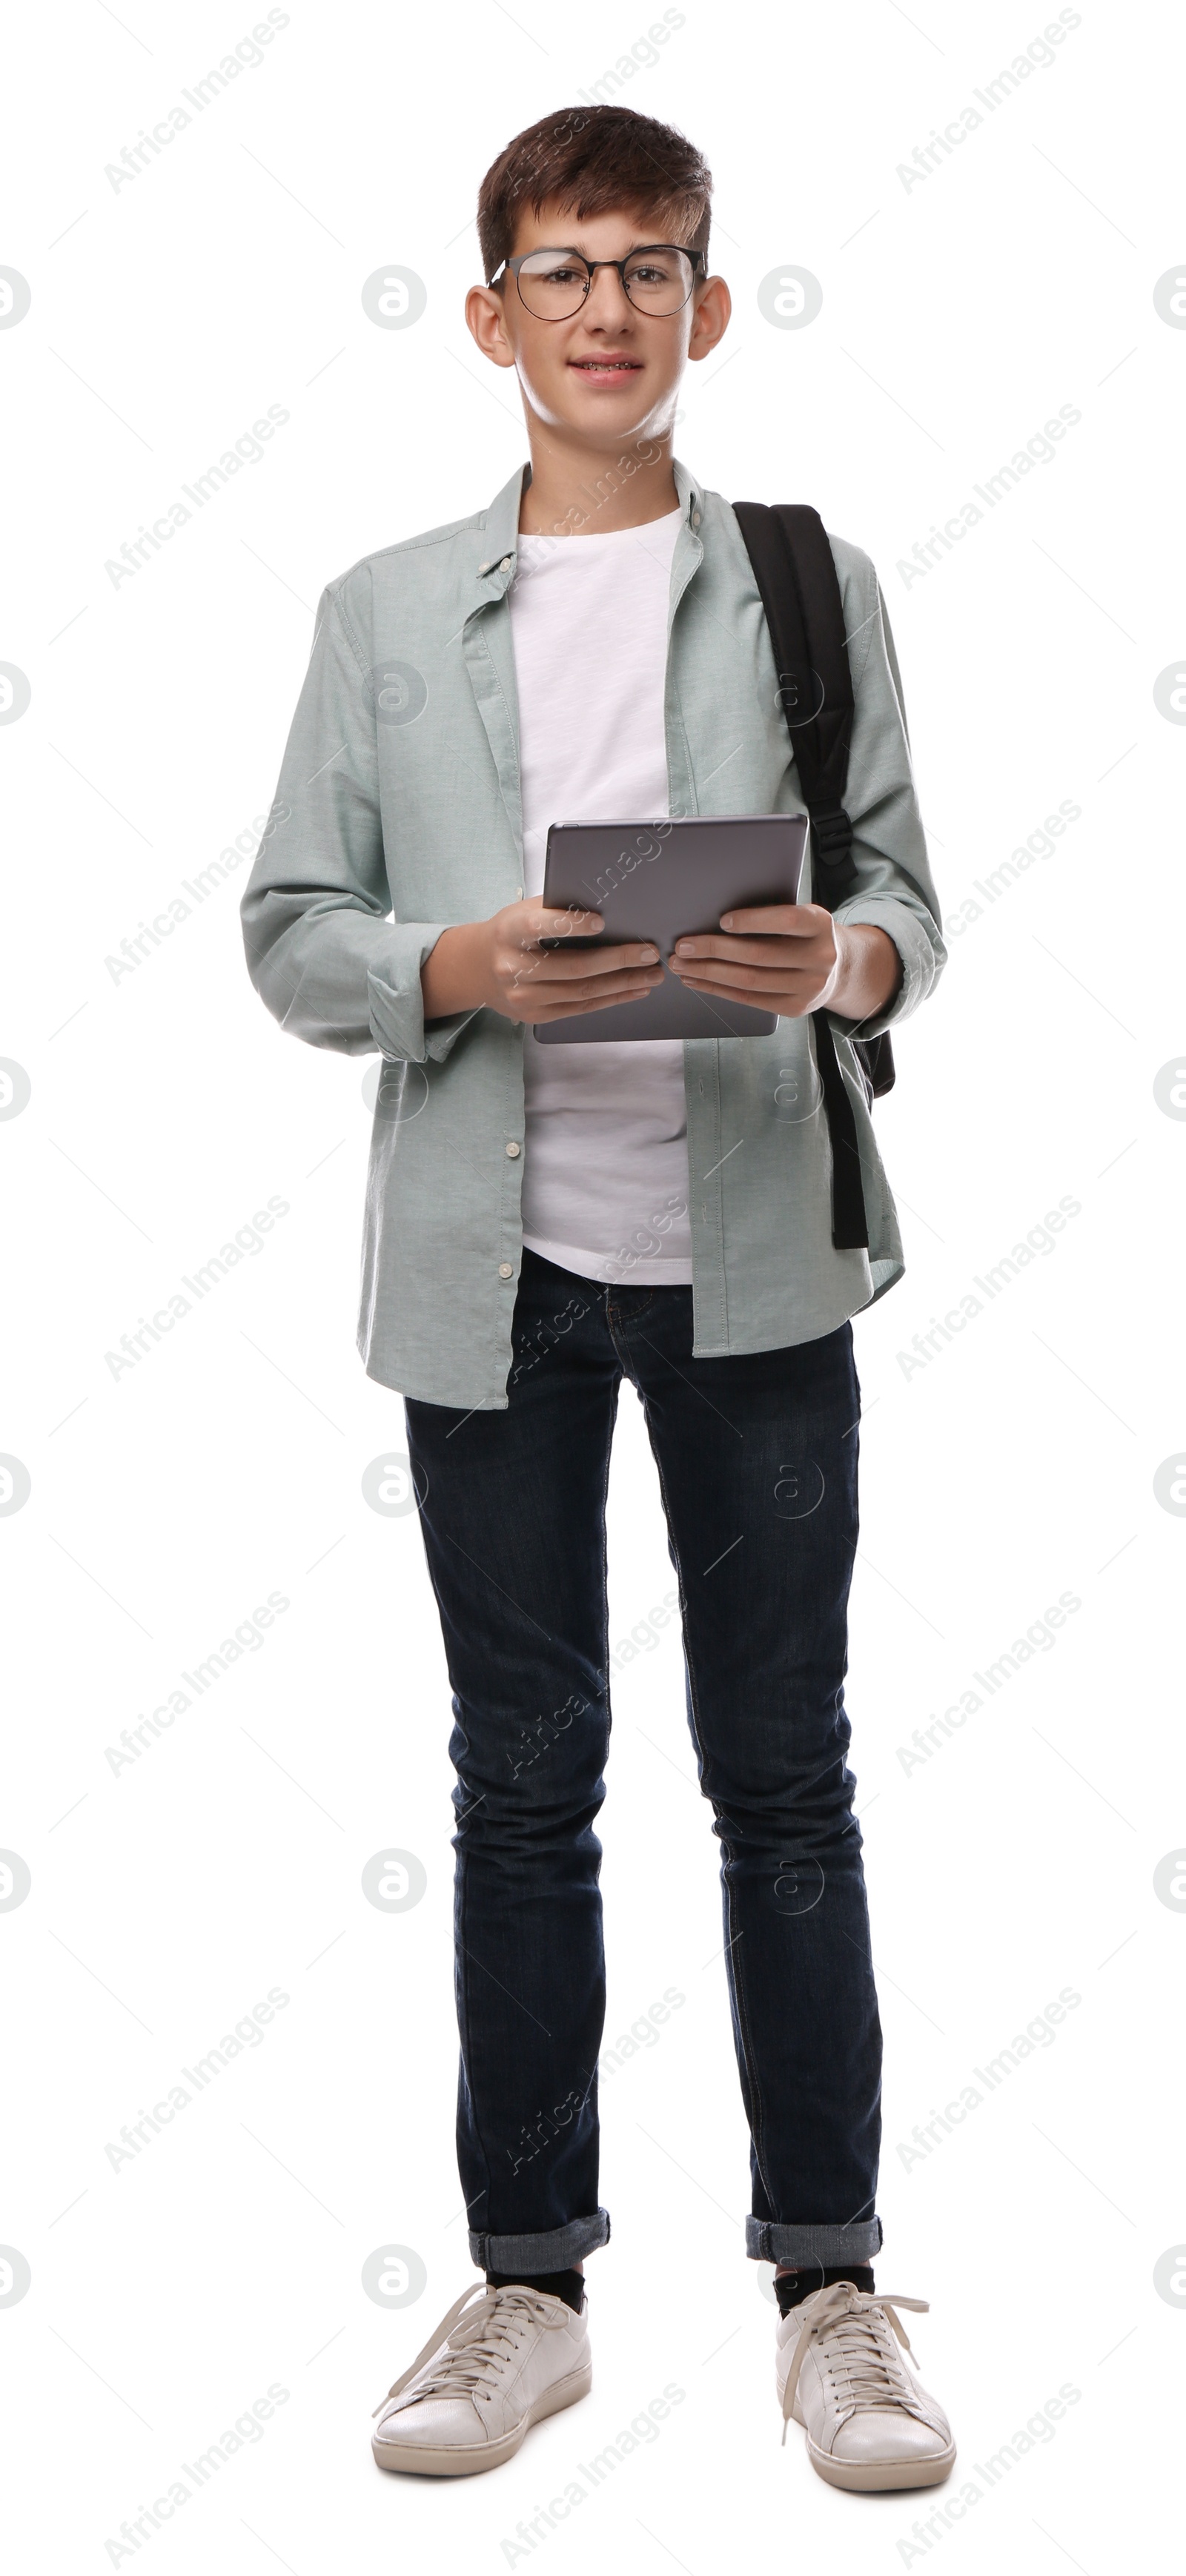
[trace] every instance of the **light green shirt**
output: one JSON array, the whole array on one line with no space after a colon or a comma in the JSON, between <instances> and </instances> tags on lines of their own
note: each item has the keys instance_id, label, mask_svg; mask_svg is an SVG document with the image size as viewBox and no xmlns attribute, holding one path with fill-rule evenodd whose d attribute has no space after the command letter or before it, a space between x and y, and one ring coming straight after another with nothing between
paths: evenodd
<instances>
[{"instance_id":1,"label":"light green shirt","mask_svg":"<svg viewBox=\"0 0 1186 2576\"><path fill-rule=\"evenodd\" d=\"M366 1195L358 1344L370 1376L413 1397L466 1409L506 1408L513 1306L522 1250L520 1202L524 1160L523 1027L486 1006L424 1025L420 971L443 928L489 916L520 897L523 879L517 704L507 589L514 571L525 466L484 511L368 556L326 588L270 818L241 906L251 980L282 1027L313 1045L382 1058ZM831 1241L831 1152L808 1017L780 1019L772 1036L684 1041L693 1269L694 1355L705 1358L793 1344L826 1334L895 1284L904 1267L897 1221L845 1022L830 1015L860 1143L870 1249L837 1251ZM681 525L672 568L664 701L671 814L803 813L762 605L733 509L675 462ZM846 796L859 881L835 918L881 925L897 946L905 970L894 1002L861 1029L870 1035L906 1016L929 993L946 959L912 774L896 660L873 564L858 548L831 537L844 605L855 705Z\"/></svg>"}]
</instances>

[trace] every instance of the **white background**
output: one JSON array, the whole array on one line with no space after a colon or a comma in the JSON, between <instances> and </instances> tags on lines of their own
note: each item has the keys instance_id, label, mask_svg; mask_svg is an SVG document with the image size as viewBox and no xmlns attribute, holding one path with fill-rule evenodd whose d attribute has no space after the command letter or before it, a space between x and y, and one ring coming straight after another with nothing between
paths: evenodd
<instances>
[{"instance_id":1,"label":"white background","mask_svg":"<svg viewBox=\"0 0 1186 2576\"><path fill-rule=\"evenodd\" d=\"M4 1526L10 1751L2 1840L31 1870L31 1893L6 1913L8 2111L1 2236L31 2267L27 2294L0 2310L14 2565L238 2570L439 2567L780 2564L1111 2570L1135 2557L1186 2325L1153 2269L1186 2235L1179 2146L1180 1910L1154 1893L1156 1863L1186 1842L1168 1629L1186 1531L1153 1482L1185 1437L1172 1229L1186 1132L1152 1087L1183 1042L1178 827L1186 733L1152 694L1186 647L1180 561L1182 331L1155 310L1154 286L1186 253L1176 195L1182 62L1166 18L1099 6L917 185L898 173L1046 24L1040 7L689 8L660 51L643 9L294 7L261 60L118 189L104 171L250 30L249 8L77 4L10 29L7 262L33 290L27 318L0 335L15 545L0 642L32 702L2 733L11 878L1 1051L30 1077L29 1106L2 1124L10 1280L1 1447L32 1479ZM855 1330L867 1415L849 1695L886 2043L879 2286L931 2299L915 2347L961 2444L956 2477L937 2497L842 2497L811 2476L797 2429L780 2450L768 2271L743 2255L749 2172L721 1969L716 1853L685 1730L678 1635L644 1646L617 1681L604 1862L612 2040L672 1985L687 2002L603 2087L603 2182L614 2239L590 2264L595 2391L493 2476L443 2484L384 2478L370 2463L369 2412L470 2275L454 2160L447 1681L416 1520L367 1508L363 1471L403 1442L400 1399L365 1379L354 1344L369 1067L285 1039L249 988L236 912L247 863L118 981L104 961L268 808L324 582L369 550L485 504L526 451L511 387L478 359L462 323L479 177L513 132L596 83L633 44L641 59L617 95L693 136L716 175L715 259L736 297L726 349L687 380L678 451L728 496L808 499L877 561L893 624L953 957L937 998L898 1038L899 1088L875 1113L906 1235L907 1277ZM626 1639L673 1582L640 1411L625 1391L611 1492L612 1636ZM104 1357L274 1194L290 1209L257 1252L118 1379ZM105 565L273 403L291 415L264 452L126 581ZM104 2149L274 1986L290 1999L254 2046L117 2169ZM898 1355L1065 1196L1081 1211L952 1344L908 1376ZM897 567L1064 404L1082 415L1059 446L922 578ZM900 1751L1065 1590L1081 1607L980 1712L909 1771ZM116 1772L106 1752L275 1590L290 1606L213 1688ZM898 2148L1067 1986L1082 2000L956 2131L907 2164ZM654 2442L623 2453L566 2525L505 2542L672 2381L685 2393ZM104 2548L275 2382L287 2401L172 2519ZM424 318L389 332L364 315L362 281L395 262L425 281ZM973 920L961 907L1065 799L1081 818ZM428 1892L402 1914L366 1902L362 1867L386 1848L418 1856ZM758 284L790 263L821 281L822 312L803 330L764 320ZM423 2296L391 2314L363 2292L366 2256L392 2244L421 2257ZM1067 2382L1079 2393L1050 2439L983 2465ZM980 2500L921 2542L910 2527L972 2483Z\"/></svg>"}]
</instances>

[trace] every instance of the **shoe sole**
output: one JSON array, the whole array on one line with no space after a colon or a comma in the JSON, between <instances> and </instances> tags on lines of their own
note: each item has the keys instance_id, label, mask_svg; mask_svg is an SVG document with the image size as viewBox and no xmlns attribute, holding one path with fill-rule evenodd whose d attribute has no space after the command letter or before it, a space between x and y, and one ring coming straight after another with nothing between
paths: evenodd
<instances>
[{"instance_id":1,"label":"shoe sole","mask_svg":"<svg viewBox=\"0 0 1186 2576\"><path fill-rule=\"evenodd\" d=\"M956 2457L956 2445L952 2442L944 2452L930 2457L876 2462L839 2461L818 2449L806 2433L806 2446L811 2465L822 2479L834 2487L856 2492L877 2492L928 2487L944 2482L950 2474Z\"/></svg>"},{"instance_id":2,"label":"shoe sole","mask_svg":"<svg viewBox=\"0 0 1186 2576\"><path fill-rule=\"evenodd\" d=\"M498 2441L479 2445L444 2448L372 2438L372 2451L378 2465L385 2470L434 2476L470 2475L500 2465L517 2453L530 2428L589 2394L593 2382L591 2361L545 2390L523 2418Z\"/></svg>"}]
</instances>

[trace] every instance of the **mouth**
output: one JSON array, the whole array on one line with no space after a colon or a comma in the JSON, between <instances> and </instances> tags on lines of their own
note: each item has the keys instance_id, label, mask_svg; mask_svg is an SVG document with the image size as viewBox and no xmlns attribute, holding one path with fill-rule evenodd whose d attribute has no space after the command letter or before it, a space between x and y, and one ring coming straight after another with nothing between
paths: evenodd
<instances>
[{"instance_id":1,"label":"mouth","mask_svg":"<svg viewBox=\"0 0 1186 2576\"><path fill-rule=\"evenodd\" d=\"M620 357L607 356L568 361L569 365L575 370L599 378L622 376L627 373L641 371L641 363L624 356Z\"/></svg>"}]
</instances>

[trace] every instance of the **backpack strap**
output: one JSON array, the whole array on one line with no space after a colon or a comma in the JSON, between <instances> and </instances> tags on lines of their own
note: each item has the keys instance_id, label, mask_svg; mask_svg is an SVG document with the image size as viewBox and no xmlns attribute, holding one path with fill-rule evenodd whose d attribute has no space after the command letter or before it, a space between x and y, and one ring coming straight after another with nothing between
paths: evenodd
<instances>
[{"instance_id":1,"label":"backpack strap","mask_svg":"<svg viewBox=\"0 0 1186 2576\"><path fill-rule=\"evenodd\" d=\"M762 600L779 680L779 693L812 832L814 899L831 911L858 882L852 851L852 823L843 803L854 707L841 596L830 546L818 512L805 505L768 506L741 501L733 505ZM815 1011L811 1017L833 1159L832 1238L835 1249L867 1249L869 1241L855 1115L840 1068L827 1012Z\"/></svg>"},{"instance_id":2,"label":"backpack strap","mask_svg":"<svg viewBox=\"0 0 1186 2576\"><path fill-rule=\"evenodd\" d=\"M831 548L819 514L807 505L766 506L742 501L734 507L762 598L778 672L780 701L790 731L801 791L812 822L815 899L831 910L857 885L852 826L843 804L854 706L842 601Z\"/></svg>"}]
</instances>

